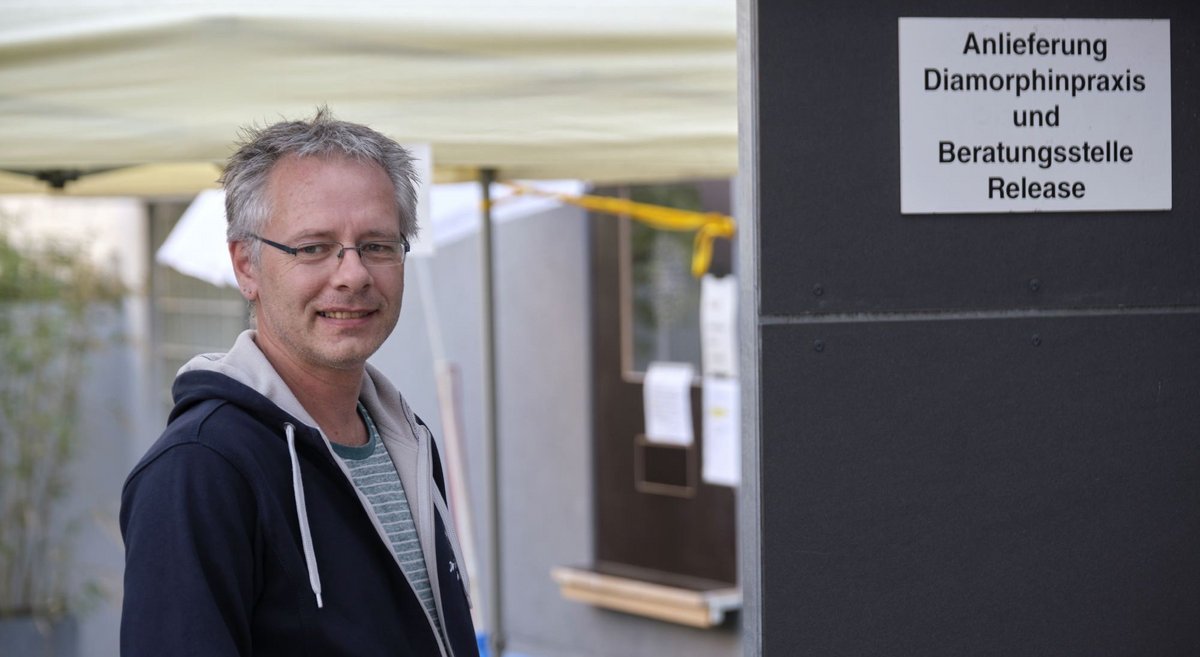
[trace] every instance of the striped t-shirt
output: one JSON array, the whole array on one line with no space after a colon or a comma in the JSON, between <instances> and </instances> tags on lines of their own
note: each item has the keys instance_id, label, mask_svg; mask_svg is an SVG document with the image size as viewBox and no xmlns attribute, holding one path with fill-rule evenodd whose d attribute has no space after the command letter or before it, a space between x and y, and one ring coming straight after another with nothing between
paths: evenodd
<instances>
[{"instance_id":1,"label":"striped t-shirt","mask_svg":"<svg viewBox=\"0 0 1200 657\"><path fill-rule=\"evenodd\" d=\"M411 582L420 601L440 631L440 620L437 614L433 593L410 507L400 479L387 451L381 446L378 431L361 401L357 407L367 426L369 437L366 445L354 447L331 443L334 450L346 462L354 484L369 501L378 517L405 574Z\"/></svg>"}]
</instances>

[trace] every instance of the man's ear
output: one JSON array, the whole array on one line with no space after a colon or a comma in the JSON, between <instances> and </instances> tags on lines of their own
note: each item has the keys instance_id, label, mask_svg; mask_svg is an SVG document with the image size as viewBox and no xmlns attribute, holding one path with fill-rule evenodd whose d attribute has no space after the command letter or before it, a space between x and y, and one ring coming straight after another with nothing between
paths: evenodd
<instances>
[{"instance_id":1,"label":"man's ear","mask_svg":"<svg viewBox=\"0 0 1200 657\"><path fill-rule=\"evenodd\" d=\"M256 301L258 292L258 273L257 268L251 261L251 251L252 247L246 240L237 240L228 244L232 264L243 297L250 302Z\"/></svg>"}]
</instances>

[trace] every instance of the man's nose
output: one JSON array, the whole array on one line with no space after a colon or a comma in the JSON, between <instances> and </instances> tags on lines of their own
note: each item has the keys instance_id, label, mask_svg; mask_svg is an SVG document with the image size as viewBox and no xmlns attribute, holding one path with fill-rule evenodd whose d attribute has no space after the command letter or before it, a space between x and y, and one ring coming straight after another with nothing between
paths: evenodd
<instances>
[{"instance_id":1,"label":"man's nose","mask_svg":"<svg viewBox=\"0 0 1200 657\"><path fill-rule=\"evenodd\" d=\"M333 281L336 286L361 287L371 283L371 273L364 263L357 247L350 247L342 246L337 258L333 275ZM355 252L351 258L347 252Z\"/></svg>"}]
</instances>

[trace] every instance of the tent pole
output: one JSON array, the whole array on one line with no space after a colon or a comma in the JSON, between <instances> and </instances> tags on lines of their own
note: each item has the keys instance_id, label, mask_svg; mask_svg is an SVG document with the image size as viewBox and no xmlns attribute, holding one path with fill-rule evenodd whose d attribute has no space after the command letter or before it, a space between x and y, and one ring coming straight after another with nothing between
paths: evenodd
<instances>
[{"instance_id":1,"label":"tent pole","mask_svg":"<svg viewBox=\"0 0 1200 657\"><path fill-rule=\"evenodd\" d=\"M488 588L486 614L489 657L502 657L504 645L502 604L501 600L502 580L500 496L497 429L495 329L492 212L490 186L496 177L495 169L483 168L479 173L483 201L482 224L480 233L483 283L482 287L484 394L483 422L484 426L485 488L487 497L488 535Z\"/></svg>"}]
</instances>

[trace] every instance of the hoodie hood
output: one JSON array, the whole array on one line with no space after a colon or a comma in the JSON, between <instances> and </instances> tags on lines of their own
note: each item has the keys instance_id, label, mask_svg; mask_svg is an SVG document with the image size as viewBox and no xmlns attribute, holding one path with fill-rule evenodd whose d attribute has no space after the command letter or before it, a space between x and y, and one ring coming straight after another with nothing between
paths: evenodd
<instances>
[{"instance_id":1,"label":"hoodie hood","mask_svg":"<svg viewBox=\"0 0 1200 657\"><path fill-rule=\"evenodd\" d=\"M288 415L306 425L320 430L316 422L304 408L255 343L256 331L247 329L239 335L228 353L208 353L195 356L179 369L173 390L176 405L171 414L172 420L192 406L208 399L225 399L267 417L277 416L280 421L286 421ZM234 380L259 394L248 397L239 394L231 395L228 388L206 377L187 377L190 372L216 372Z\"/></svg>"},{"instance_id":2,"label":"hoodie hood","mask_svg":"<svg viewBox=\"0 0 1200 657\"><path fill-rule=\"evenodd\" d=\"M223 399L249 410L269 423L296 421L317 431L328 444L328 438L275 370L255 342L256 330L246 330L240 334L229 352L202 354L194 357L179 369L173 389L175 405L170 417L171 421L196 404L211 399ZM415 447L423 435L428 435L396 388L374 366L366 364L358 396L373 418L392 418L381 431L390 441L388 451L398 444ZM245 395L236 386L232 391L226 381L205 376L191 376L198 371L220 374L254 391L255 395Z\"/></svg>"}]
</instances>

